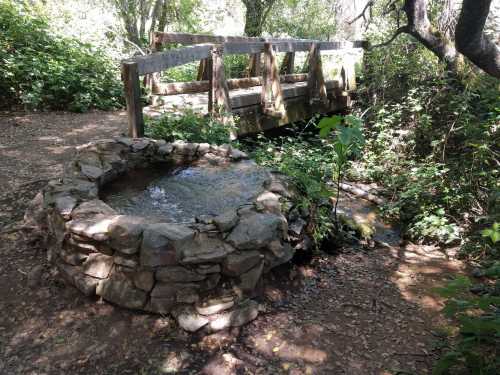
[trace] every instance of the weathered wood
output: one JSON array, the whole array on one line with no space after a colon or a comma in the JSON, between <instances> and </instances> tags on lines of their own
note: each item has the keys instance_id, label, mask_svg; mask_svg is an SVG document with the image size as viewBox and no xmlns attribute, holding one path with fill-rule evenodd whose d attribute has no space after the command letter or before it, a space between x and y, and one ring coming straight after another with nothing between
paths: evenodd
<instances>
[{"instance_id":1,"label":"weathered wood","mask_svg":"<svg viewBox=\"0 0 500 375\"><path fill-rule=\"evenodd\" d=\"M309 64L308 81L309 99L310 103L320 102L326 105L328 101L324 77L322 69L321 56L317 44L313 43L310 50L309 55Z\"/></svg>"},{"instance_id":2,"label":"weathered wood","mask_svg":"<svg viewBox=\"0 0 500 375\"><path fill-rule=\"evenodd\" d=\"M295 54L294 52L287 52L283 61L280 71L281 74L293 74L294 70Z\"/></svg>"},{"instance_id":3,"label":"weathered wood","mask_svg":"<svg viewBox=\"0 0 500 375\"><path fill-rule=\"evenodd\" d=\"M230 96L231 107L234 111L239 108L256 105L261 103L262 93L244 93L243 94L235 93ZM301 86L295 85L292 87L282 87L283 98L287 101L293 98L301 97L301 100L306 101L309 95L309 90L306 83L299 83ZM331 93L332 96L341 96L342 92L338 81L327 81L326 83L327 93Z\"/></svg>"},{"instance_id":4,"label":"weathered wood","mask_svg":"<svg viewBox=\"0 0 500 375\"><path fill-rule=\"evenodd\" d=\"M209 112L221 115L224 120L227 120L227 115L231 113L231 107L229 97L229 91L226 79L225 78L223 60L223 47L220 45L216 45L211 50L211 74L209 82Z\"/></svg>"},{"instance_id":5,"label":"weathered wood","mask_svg":"<svg viewBox=\"0 0 500 375\"><path fill-rule=\"evenodd\" d=\"M272 43L266 43L264 49L264 61L261 97L261 103L263 107L263 112L272 116L278 116L280 117L285 116L286 112L285 105L280 80L279 71Z\"/></svg>"},{"instance_id":6,"label":"weathered wood","mask_svg":"<svg viewBox=\"0 0 500 375\"><path fill-rule=\"evenodd\" d=\"M144 56L138 56L131 59L125 60L125 62L136 62L138 67L138 74L143 75L150 73L163 71L163 70L188 63L194 61L200 60L208 57L212 46L213 45L205 44L203 45L198 45L180 48L158 53L156 53Z\"/></svg>"},{"instance_id":7,"label":"weathered wood","mask_svg":"<svg viewBox=\"0 0 500 375\"><path fill-rule=\"evenodd\" d=\"M122 79L124 83L124 93L126 101L128 120L128 132L130 137L137 138L144 136L144 123L142 111L140 86L138 64L134 62L122 62Z\"/></svg>"},{"instance_id":8,"label":"weathered wood","mask_svg":"<svg viewBox=\"0 0 500 375\"><path fill-rule=\"evenodd\" d=\"M257 42L284 43L292 43L296 42L305 43L319 43L319 47L321 50L349 48L367 48L367 42L363 40L360 40L352 42L338 42L334 41L328 42L320 42L315 40L291 38L268 38L254 37L232 36L221 36L186 33L178 33L154 32L154 39L156 44L165 44L174 43L188 45L204 43L219 44L236 44ZM224 52L229 54L232 52Z\"/></svg>"},{"instance_id":9,"label":"weathered wood","mask_svg":"<svg viewBox=\"0 0 500 375\"><path fill-rule=\"evenodd\" d=\"M257 77L261 76L262 72L261 65L261 55L262 54L258 53L256 54L252 54L250 57L248 71L248 76L251 77Z\"/></svg>"},{"instance_id":10,"label":"weathered wood","mask_svg":"<svg viewBox=\"0 0 500 375\"><path fill-rule=\"evenodd\" d=\"M209 80L204 80L200 81L179 82L171 83L162 83L153 86L152 94L165 96L172 95L206 92L208 91L210 87ZM248 88L262 85L262 77L249 77L245 78L228 79L227 83L229 90L234 90ZM288 83L303 82L307 81L307 74L303 73L304 74L293 74L280 76L280 83Z\"/></svg>"},{"instance_id":11,"label":"weathered wood","mask_svg":"<svg viewBox=\"0 0 500 375\"><path fill-rule=\"evenodd\" d=\"M210 73L208 69L207 70L208 63L208 59L202 59L200 62L198 69L197 76L197 81L209 80Z\"/></svg>"}]
</instances>

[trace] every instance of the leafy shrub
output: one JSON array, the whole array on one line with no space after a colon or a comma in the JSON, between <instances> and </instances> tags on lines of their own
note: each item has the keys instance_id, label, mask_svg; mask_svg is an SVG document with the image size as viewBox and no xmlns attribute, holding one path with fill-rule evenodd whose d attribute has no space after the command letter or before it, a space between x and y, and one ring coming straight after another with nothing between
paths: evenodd
<instances>
[{"instance_id":1,"label":"leafy shrub","mask_svg":"<svg viewBox=\"0 0 500 375\"><path fill-rule=\"evenodd\" d=\"M44 16L36 13L27 6L20 5L8 0L0 0L0 102L6 105L19 103L30 109L68 109L74 111L85 111L91 108L106 109L122 106L122 89L118 77L118 69L105 55L103 51L93 50L90 45L81 43L75 39L58 36L51 31Z\"/></svg>"},{"instance_id":2,"label":"leafy shrub","mask_svg":"<svg viewBox=\"0 0 500 375\"><path fill-rule=\"evenodd\" d=\"M486 293L479 295L469 292L473 285L470 279L464 276L458 276L445 287L438 289L439 295L448 298L443 311L447 316L456 320L459 326L458 335L455 343L450 350L441 357L434 370L435 375L456 373L464 368L473 374L492 375L500 373L500 293L496 292L496 294ZM487 270L488 274L498 279L500 275L500 261Z\"/></svg>"},{"instance_id":3,"label":"leafy shrub","mask_svg":"<svg viewBox=\"0 0 500 375\"><path fill-rule=\"evenodd\" d=\"M390 192L392 199L382 210L388 217L400 222L407 235L416 240L447 243L466 237L466 233L474 233L486 218L498 215L499 185L498 151L496 145L500 143L500 109L499 82L477 73L464 71L464 77L445 74L444 69L430 52L404 36L385 49L376 49L365 55L365 68L363 83L360 87L361 109L370 108L367 117L367 145L362 160L353 171L352 177L380 182Z\"/></svg>"},{"instance_id":4,"label":"leafy shrub","mask_svg":"<svg viewBox=\"0 0 500 375\"><path fill-rule=\"evenodd\" d=\"M184 140L190 142L205 142L213 144L223 144L231 142L231 135L232 127L221 123L211 116L203 116L190 110L186 110L178 114L166 114L156 119L148 119L146 122L146 127L145 131L147 136L152 138L163 139L170 142L176 140Z\"/></svg>"}]
</instances>

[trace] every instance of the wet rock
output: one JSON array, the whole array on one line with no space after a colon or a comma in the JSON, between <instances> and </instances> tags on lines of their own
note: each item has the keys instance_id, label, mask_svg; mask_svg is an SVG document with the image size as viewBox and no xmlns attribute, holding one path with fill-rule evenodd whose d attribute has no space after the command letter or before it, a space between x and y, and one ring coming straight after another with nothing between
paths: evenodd
<instances>
[{"instance_id":1,"label":"wet rock","mask_svg":"<svg viewBox=\"0 0 500 375\"><path fill-rule=\"evenodd\" d=\"M225 232L228 231L234 227L238 222L239 218L235 210L230 210L214 218L213 221L217 227L221 232Z\"/></svg>"},{"instance_id":2,"label":"wet rock","mask_svg":"<svg viewBox=\"0 0 500 375\"><path fill-rule=\"evenodd\" d=\"M151 143L150 144L149 140L137 140L139 141L134 141L131 147L132 152L137 152L142 151L148 147L149 147Z\"/></svg>"},{"instance_id":3,"label":"wet rock","mask_svg":"<svg viewBox=\"0 0 500 375\"><path fill-rule=\"evenodd\" d=\"M160 268L156 271L156 279L160 281L182 282L182 283L199 281L203 280L207 277L198 273L194 271L181 266L172 266L168 267L164 267Z\"/></svg>"},{"instance_id":4,"label":"wet rock","mask_svg":"<svg viewBox=\"0 0 500 375\"><path fill-rule=\"evenodd\" d=\"M224 312L219 314L215 319L210 321L209 327L212 331L216 331L228 328L233 327L241 326L253 320L257 317L259 312L258 305L255 301L249 300L244 303L234 308L233 310Z\"/></svg>"},{"instance_id":5,"label":"wet rock","mask_svg":"<svg viewBox=\"0 0 500 375\"><path fill-rule=\"evenodd\" d=\"M113 265L113 258L114 257L98 253L90 254L83 264L83 272L87 275L97 278L101 279L106 278L109 276L111 269Z\"/></svg>"},{"instance_id":6,"label":"wet rock","mask_svg":"<svg viewBox=\"0 0 500 375\"><path fill-rule=\"evenodd\" d=\"M225 258L230 253L234 251L232 247L223 241L217 238L213 238L204 233L202 233L188 241L186 241L181 244L176 249L179 262L183 264L193 264L214 262L218 262Z\"/></svg>"},{"instance_id":7,"label":"wet rock","mask_svg":"<svg viewBox=\"0 0 500 375\"><path fill-rule=\"evenodd\" d=\"M241 217L238 225L233 230L226 240L239 249L258 249L266 246L269 242L280 238L280 232L282 231L283 221L282 217L274 214L266 213L259 213Z\"/></svg>"},{"instance_id":8,"label":"wet rock","mask_svg":"<svg viewBox=\"0 0 500 375\"><path fill-rule=\"evenodd\" d=\"M153 297L152 297L149 304L148 309L149 310L153 312L162 314L166 314L170 313L173 308L177 305L177 302L175 296L170 296L168 297L161 298Z\"/></svg>"},{"instance_id":9,"label":"wet rock","mask_svg":"<svg viewBox=\"0 0 500 375\"><path fill-rule=\"evenodd\" d=\"M195 232L184 226L164 223L148 225L144 231L140 257L141 265L152 267L174 265L177 263L176 249L180 247L187 242L192 244Z\"/></svg>"},{"instance_id":10,"label":"wet rock","mask_svg":"<svg viewBox=\"0 0 500 375\"><path fill-rule=\"evenodd\" d=\"M113 220L109 227L110 246L122 253L131 255L137 253L139 250L142 239L142 235L145 225L145 220L134 216L120 215Z\"/></svg>"},{"instance_id":11,"label":"wet rock","mask_svg":"<svg viewBox=\"0 0 500 375\"><path fill-rule=\"evenodd\" d=\"M200 314L191 306L184 306L186 307L181 307L174 310L173 314L177 321L180 327L189 332L194 332L198 330L204 326L209 323L208 318Z\"/></svg>"},{"instance_id":12,"label":"wet rock","mask_svg":"<svg viewBox=\"0 0 500 375\"><path fill-rule=\"evenodd\" d=\"M259 263L262 259L262 255L257 251L245 251L247 252L235 253L228 255L224 261L222 271L225 275L232 276L238 276L247 271Z\"/></svg>"},{"instance_id":13,"label":"wet rock","mask_svg":"<svg viewBox=\"0 0 500 375\"><path fill-rule=\"evenodd\" d=\"M234 306L235 302L234 297L230 296L225 296L223 297L207 299L195 305L195 308L198 313L206 316L215 314L225 310L227 310Z\"/></svg>"}]
</instances>

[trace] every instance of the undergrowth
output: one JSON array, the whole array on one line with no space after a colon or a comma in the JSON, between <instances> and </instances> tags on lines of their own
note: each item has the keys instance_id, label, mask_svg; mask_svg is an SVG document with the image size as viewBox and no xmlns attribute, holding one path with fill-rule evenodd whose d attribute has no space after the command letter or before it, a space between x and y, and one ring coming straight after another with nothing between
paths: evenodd
<instances>
[{"instance_id":1,"label":"undergrowth","mask_svg":"<svg viewBox=\"0 0 500 375\"><path fill-rule=\"evenodd\" d=\"M20 103L25 109L66 110L81 112L92 108L105 109L112 109L123 105L122 90L118 67L106 55L104 51L94 49L89 45L72 38L63 37L54 33L50 28L45 16L36 12L36 7L5 0L0 0L0 106L9 106Z\"/></svg>"}]
</instances>

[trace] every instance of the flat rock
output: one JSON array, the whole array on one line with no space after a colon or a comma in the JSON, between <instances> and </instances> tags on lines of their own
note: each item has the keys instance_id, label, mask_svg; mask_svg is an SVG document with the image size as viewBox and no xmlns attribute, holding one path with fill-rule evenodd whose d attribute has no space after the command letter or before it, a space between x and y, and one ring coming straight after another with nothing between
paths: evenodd
<instances>
[{"instance_id":1,"label":"flat rock","mask_svg":"<svg viewBox=\"0 0 500 375\"><path fill-rule=\"evenodd\" d=\"M198 314L194 307L190 306L179 308L174 310L173 314L177 321L180 327L189 332L194 332L198 330L204 326L209 323L209 319L201 314Z\"/></svg>"},{"instance_id":2,"label":"flat rock","mask_svg":"<svg viewBox=\"0 0 500 375\"><path fill-rule=\"evenodd\" d=\"M241 326L253 320L257 317L259 312L258 305L255 301L249 300L241 305L235 307L233 310L224 312L219 314L215 319L210 321L209 328L213 331L217 331L231 327Z\"/></svg>"},{"instance_id":3,"label":"flat rock","mask_svg":"<svg viewBox=\"0 0 500 375\"><path fill-rule=\"evenodd\" d=\"M138 288L147 292L151 291L153 287L154 283L154 273L151 271L138 271L140 272L135 272L133 278L134 285Z\"/></svg>"},{"instance_id":4,"label":"flat rock","mask_svg":"<svg viewBox=\"0 0 500 375\"><path fill-rule=\"evenodd\" d=\"M75 219L71 221L67 224L68 229L73 233L91 239L98 241L104 241L108 240L109 227L112 222L114 217L111 217L99 215L91 219Z\"/></svg>"},{"instance_id":5,"label":"flat rock","mask_svg":"<svg viewBox=\"0 0 500 375\"><path fill-rule=\"evenodd\" d=\"M97 215L103 215L110 216L115 215L118 213L103 201L98 199L93 200L85 201L73 210L72 215L73 219L84 219L91 218Z\"/></svg>"},{"instance_id":6,"label":"flat rock","mask_svg":"<svg viewBox=\"0 0 500 375\"><path fill-rule=\"evenodd\" d=\"M206 316L215 314L225 310L229 309L235 305L235 301L233 296L226 296L224 297L214 298L208 299L196 304L195 308L198 313Z\"/></svg>"},{"instance_id":7,"label":"flat rock","mask_svg":"<svg viewBox=\"0 0 500 375\"><path fill-rule=\"evenodd\" d=\"M162 223L157 224L151 224L147 226L143 233L143 237L140 257L141 265L152 267L174 265L177 263L176 249L180 248L186 243L192 243L194 238L195 232L187 227L181 225Z\"/></svg>"},{"instance_id":8,"label":"flat rock","mask_svg":"<svg viewBox=\"0 0 500 375\"><path fill-rule=\"evenodd\" d=\"M139 251L143 233L145 226L145 220L136 216L120 215L113 220L109 227L109 235L111 247L122 253L131 255L136 253Z\"/></svg>"},{"instance_id":9,"label":"flat rock","mask_svg":"<svg viewBox=\"0 0 500 375\"><path fill-rule=\"evenodd\" d=\"M180 266L172 266L168 267L163 267L159 268L156 272L156 279L160 281L164 281L181 282L183 283L188 282L192 282L204 280L206 276L198 273L193 270Z\"/></svg>"},{"instance_id":10,"label":"flat rock","mask_svg":"<svg viewBox=\"0 0 500 375\"><path fill-rule=\"evenodd\" d=\"M258 249L266 246L270 242L281 237L281 233L283 225L283 219L281 216L269 213L254 213L256 214L246 215L240 218L240 222L233 230L227 238L228 242L235 246L236 248L244 250L247 249Z\"/></svg>"},{"instance_id":11,"label":"flat rock","mask_svg":"<svg viewBox=\"0 0 500 375\"><path fill-rule=\"evenodd\" d=\"M225 275L232 276L238 276L247 271L259 263L262 259L262 255L257 251L246 251L228 255L223 264L222 271Z\"/></svg>"},{"instance_id":12,"label":"flat rock","mask_svg":"<svg viewBox=\"0 0 500 375\"><path fill-rule=\"evenodd\" d=\"M218 262L225 258L230 253L234 251L232 247L223 241L217 238L213 238L203 233L188 241L183 242L180 246L176 247L177 255L179 262L183 264L196 264L203 263Z\"/></svg>"},{"instance_id":13,"label":"flat rock","mask_svg":"<svg viewBox=\"0 0 500 375\"><path fill-rule=\"evenodd\" d=\"M114 257L98 253L91 253L88 257L83 264L83 272L87 275L97 278L101 279L106 278L109 276L111 269L113 265L113 258Z\"/></svg>"},{"instance_id":14,"label":"flat rock","mask_svg":"<svg viewBox=\"0 0 500 375\"><path fill-rule=\"evenodd\" d=\"M234 227L238 222L239 218L235 210L231 210L217 216L213 219L213 221L217 227L221 232L225 232L228 231Z\"/></svg>"},{"instance_id":15,"label":"flat rock","mask_svg":"<svg viewBox=\"0 0 500 375\"><path fill-rule=\"evenodd\" d=\"M213 273L217 273L221 272L221 266L218 264L201 264L197 266L196 271L197 272L203 275L211 274Z\"/></svg>"},{"instance_id":16,"label":"flat rock","mask_svg":"<svg viewBox=\"0 0 500 375\"><path fill-rule=\"evenodd\" d=\"M147 298L147 294L142 290L135 288L133 284L127 279L123 277L112 277L112 278L101 280L96 289L96 294L100 296L106 300L131 309L140 309L145 305Z\"/></svg>"}]
</instances>

